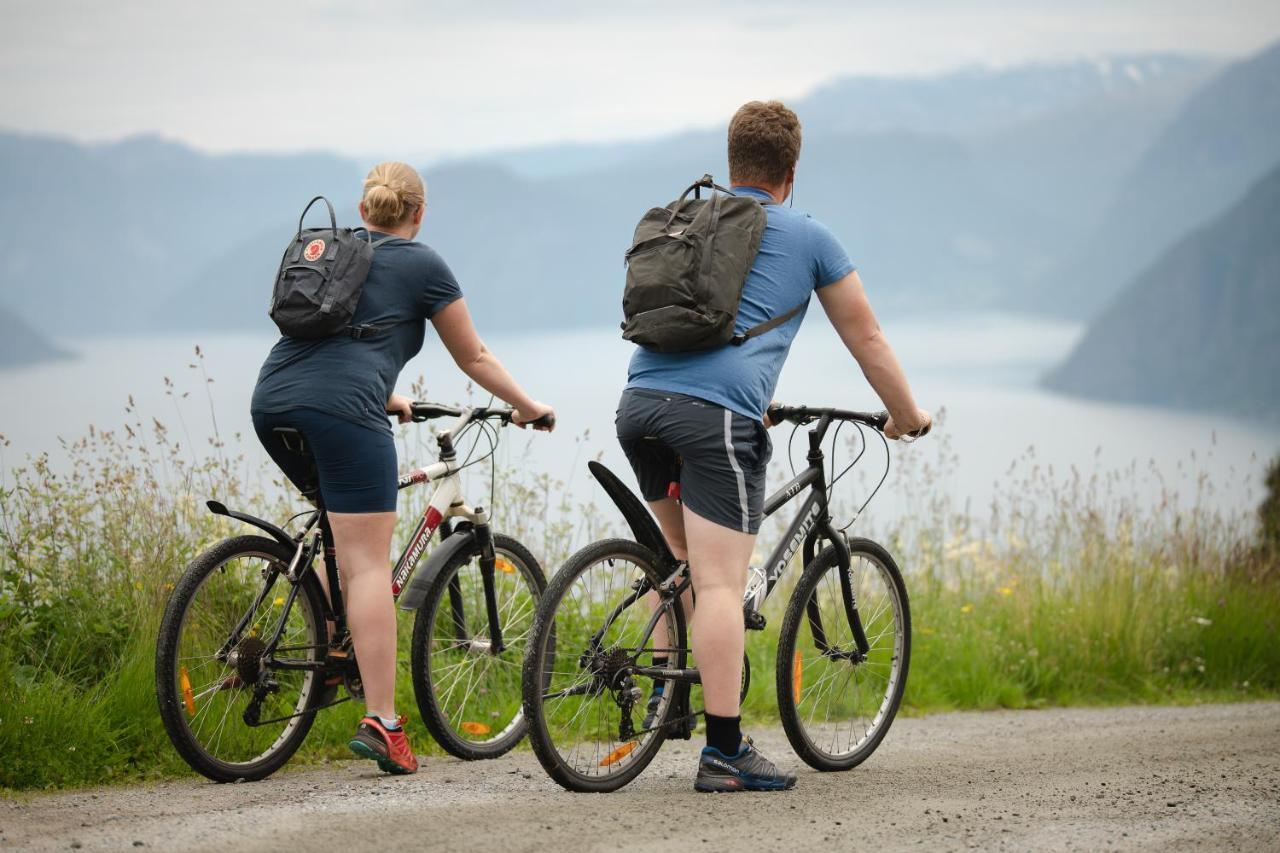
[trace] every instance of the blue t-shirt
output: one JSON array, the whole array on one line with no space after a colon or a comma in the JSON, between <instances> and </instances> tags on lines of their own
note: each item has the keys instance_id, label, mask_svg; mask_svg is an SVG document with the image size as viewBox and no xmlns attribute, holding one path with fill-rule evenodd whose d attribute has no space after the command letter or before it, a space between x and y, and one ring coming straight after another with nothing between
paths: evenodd
<instances>
[{"instance_id":1,"label":"blue t-shirt","mask_svg":"<svg viewBox=\"0 0 1280 853\"><path fill-rule=\"evenodd\" d=\"M276 413L298 408L317 409L383 432L392 430L385 408L402 368L423 346L426 320L463 295L450 269L438 253L421 243L394 237L377 248L352 321L353 325L393 326L381 334L361 340L342 335L311 341L283 337L274 345L260 371L251 404L251 413ZM374 241L388 235L371 232Z\"/></svg>"},{"instance_id":2,"label":"blue t-shirt","mask_svg":"<svg viewBox=\"0 0 1280 853\"><path fill-rule=\"evenodd\" d=\"M757 257L745 282L735 325L735 334L743 332L805 302L806 308L791 320L740 345L696 352L662 353L638 347L631 360L626 387L675 392L704 399L755 420L761 419L773 396L781 369L807 310L807 301L814 290L835 283L856 269L831 231L807 214L776 204L766 204L767 222ZM771 201L769 194L752 187L734 187L734 193Z\"/></svg>"}]
</instances>

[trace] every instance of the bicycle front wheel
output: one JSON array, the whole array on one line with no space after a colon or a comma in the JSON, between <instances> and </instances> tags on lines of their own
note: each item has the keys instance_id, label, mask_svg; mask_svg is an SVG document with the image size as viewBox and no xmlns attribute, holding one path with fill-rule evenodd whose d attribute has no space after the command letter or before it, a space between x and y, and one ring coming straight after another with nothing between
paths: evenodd
<instances>
[{"instance_id":1,"label":"bicycle front wheel","mask_svg":"<svg viewBox=\"0 0 1280 853\"><path fill-rule=\"evenodd\" d=\"M327 641L321 590L309 572L295 589L282 573L294 555L280 543L260 536L239 536L216 544L197 556L176 584L161 621L155 668L157 700L165 729L178 752L194 770L217 782L254 781L267 777L285 763L300 746L314 720L321 686L318 671Z\"/></svg>"},{"instance_id":2,"label":"bicycle front wheel","mask_svg":"<svg viewBox=\"0 0 1280 853\"><path fill-rule=\"evenodd\" d=\"M466 760L495 758L507 752L524 736L527 728L521 705L521 665L545 579L537 560L522 544L507 535L493 535L496 558L493 587L503 649L493 649L479 549L460 552L434 582L416 616L412 644L412 673L415 695L423 719L433 737L448 753Z\"/></svg>"},{"instance_id":3,"label":"bicycle front wheel","mask_svg":"<svg viewBox=\"0 0 1280 853\"><path fill-rule=\"evenodd\" d=\"M813 768L825 771L848 770L866 760L883 740L899 708L906 682L910 655L910 618L906 588L896 563L883 547L867 539L852 539L849 571L841 571L835 549L827 547L807 566L789 602L780 635L776 671L779 710L783 727L796 753ZM865 651L860 647L859 634L865 639Z\"/></svg>"}]
</instances>

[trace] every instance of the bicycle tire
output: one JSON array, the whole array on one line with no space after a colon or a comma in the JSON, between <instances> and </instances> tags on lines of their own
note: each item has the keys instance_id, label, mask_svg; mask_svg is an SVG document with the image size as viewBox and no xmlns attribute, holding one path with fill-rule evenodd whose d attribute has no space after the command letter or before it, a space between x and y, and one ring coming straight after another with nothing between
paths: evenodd
<instances>
[{"instance_id":1,"label":"bicycle tire","mask_svg":"<svg viewBox=\"0 0 1280 853\"><path fill-rule=\"evenodd\" d=\"M458 734L441 705L431 671L431 649L436 617L446 599L451 579L481 553L478 546L458 553L441 571L416 614L411 644L411 670L415 697L423 720L433 738L450 754L465 760L479 760L497 758L512 749L525 735L527 727L523 712L522 695L518 687L515 694L516 712L512 720L492 739L481 741L468 740ZM493 534L494 550L501 556L513 557L516 567L531 590L535 605L546 586L545 577L537 560L523 544L506 535ZM523 649L520 654L514 657L514 672L518 682L523 662Z\"/></svg>"},{"instance_id":2,"label":"bicycle tire","mask_svg":"<svg viewBox=\"0 0 1280 853\"><path fill-rule=\"evenodd\" d=\"M322 686L320 677L303 678L303 692L296 706L305 710L286 726L287 733L253 761L240 763L224 761L210 754L201 744L189 726L182 697L174 687L179 675L179 646L186 615L196 595L210 574L236 557L258 556L273 560L282 566L288 565L294 554L278 541L259 536L245 535L223 540L201 552L186 568L170 596L160 623L155 666L157 703L165 731L179 754L195 771L216 782L258 781L271 775L288 761L301 745L313 723ZM307 573L294 606L301 602L310 615L310 628L314 633L314 642L322 648L327 641L322 592L313 573Z\"/></svg>"},{"instance_id":3,"label":"bicycle tire","mask_svg":"<svg viewBox=\"0 0 1280 853\"><path fill-rule=\"evenodd\" d=\"M851 566L861 559L868 561L877 568L885 584L901 644L894 643L884 698L876 710L870 729L856 746L846 752L835 752L821 748L804 722L796 701L796 692L805 668L801 660L798 675L796 669L800 626L808 624L807 614L810 601L815 600L818 585L829 571L839 571L836 550L831 547L824 549L805 569L788 604L780 634L776 662L776 685L780 717L785 732L795 752L810 766L821 771L841 771L851 769L869 758L886 736L900 706L909 670L911 642L911 627L908 595L900 570L888 551L870 539L850 539Z\"/></svg>"},{"instance_id":4,"label":"bicycle tire","mask_svg":"<svg viewBox=\"0 0 1280 853\"><path fill-rule=\"evenodd\" d=\"M667 701L655 722L651 737L638 748L625 752L626 765L623 770L600 777L592 777L579 772L562 756L550 732L544 710L544 694L553 662L546 657L567 643L568 638L556 628L556 613L562 600L577 579L593 566L612 560L627 560L640 569L654 588L665 579L658 576L658 559L650 550L630 540L610 539L590 544L572 555L551 580L540 601L531 638L526 651L522 680L525 715L528 721L530 742L541 765L551 778L566 789L577 792L604 793L615 791L632 781L652 760L666 738L665 732L679 701ZM669 613L674 615L675 648L687 650L685 618L679 603ZM685 652L681 651L675 664L678 668L685 666ZM684 694L688 686L680 683L673 695Z\"/></svg>"}]
</instances>

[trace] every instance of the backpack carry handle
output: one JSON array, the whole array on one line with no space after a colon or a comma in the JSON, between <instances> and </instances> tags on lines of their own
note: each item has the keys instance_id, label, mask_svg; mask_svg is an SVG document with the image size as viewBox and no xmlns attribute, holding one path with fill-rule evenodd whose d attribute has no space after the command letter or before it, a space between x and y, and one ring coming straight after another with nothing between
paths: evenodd
<instances>
[{"instance_id":1,"label":"backpack carry handle","mask_svg":"<svg viewBox=\"0 0 1280 853\"><path fill-rule=\"evenodd\" d=\"M671 213L663 230L667 230L681 209L690 193L694 193L695 199L700 199L700 189L705 188L731 195L731 191L715 183L711 173L705 173L700 179L686 188L673 205Z\"/></svg>"},{"instance_id":2,"label":"backpack carry handle","mask_svg":"<svg viewBox=\"0 0 1280 853\"><path fill-rule=\"evenodd\" d=\"M323 201L327 207L331 223L331 228L333 236L336 240L338 233L336 222L336 214L333 206L325 196L315 196L307 205L304 209L300 217L296 237L301 235L303 228L303 223L307 214L313 205L318 201Z\"/></svg>"}]
</instances>

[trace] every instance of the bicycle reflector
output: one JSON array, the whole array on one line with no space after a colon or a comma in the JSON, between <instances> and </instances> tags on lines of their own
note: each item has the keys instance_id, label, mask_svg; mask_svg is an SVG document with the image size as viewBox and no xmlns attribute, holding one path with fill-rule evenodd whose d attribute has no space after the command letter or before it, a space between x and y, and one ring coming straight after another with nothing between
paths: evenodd
<instances>
[{"instance_id":1,"label":"bicycle reflector","mask_svg":"<svg viewBox=\"0 0 1280 853\"><path fill-rule=\"evenodd\" d=\"M470 721L465 721L460 724L460 729L465 733L471 735L486 735L491 733L491 728L487 725L483 723Z\"/></svg>"},{"instance_id":2,"label":"bicycle reflector","mask_svg":"<svg viewBox=\"0 0 1280 853\"><path fill-rule=\"evenodd\" d=\"M795 702L799 703L801 698L802 680L802 657L800 651L796 650L793 656L793 666L792 681L793 697Z\"/></svg>"},{"instance_id":3,"label":"bicycle reflector","mask_svg":"<svg viewBox=\"0 0 1280 853\"><path fill-rule=\"evenodd\" d=\"M508 574L513 574L516 570L511 561L503 557L497 556L495 562L496 569Z\"/></svg>"},{"instance_id":4,"label":"bicycle reflector","mask_svg":"<svg viewBox=\"0 0 1280 853\"><path fill-rule=\"evenodd\" d=\"M616 748L603 758L600 762L600 766L605 767L609 766L619 761L631 753L638 745L638 741L629 741Z\"/></svg>"},{"instance_id":5,"label":"bicycle reflector","mask_svg":"<svg viewBox=\"0 0 1280 853\"><path fill-rule=\"evenodd\" d=\"M182 693L183 699L188 715L194 717L196 710L191 684L189 677L187 668L183 665L180 669L180 686Z\"/></svg>"}]
</instances>

